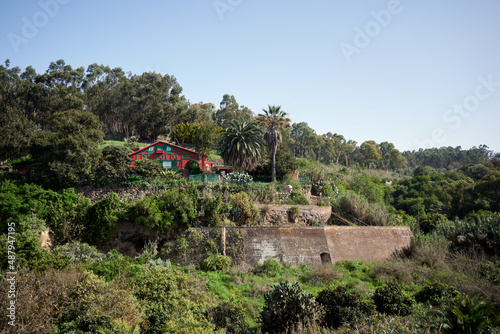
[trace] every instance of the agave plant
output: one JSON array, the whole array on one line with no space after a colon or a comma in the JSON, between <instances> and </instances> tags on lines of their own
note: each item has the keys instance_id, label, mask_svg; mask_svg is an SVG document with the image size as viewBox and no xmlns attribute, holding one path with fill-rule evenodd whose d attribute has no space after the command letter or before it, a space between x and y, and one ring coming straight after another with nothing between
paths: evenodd
<instances>
[{"instance_id":1,"label":"agave plant","mask_svg":"<svg viewBox=\"0 0 500 334\"><path fill-rule=\"evenodd\" d=\"M166 169L166 170L161 171L161 175L167 179L179 179L181 176L180 172L177 170L170 170Z\"/></svg>"},{"instance_id":2,"label":"agave plant","mask_svg":"<svg viewBox=\"0 0 500 334\"><path fill-rule=\"evenodd\" d=\"M453 302L448 305L435 308L433 313L439 317L441 323L440 330L445 333L449 333L458 334L462 333L467 334L475 334L488 333L500 325L500 317L495 310L493 302L484 301L478 297L458 296Z\"/></svg>"}]
</instances>

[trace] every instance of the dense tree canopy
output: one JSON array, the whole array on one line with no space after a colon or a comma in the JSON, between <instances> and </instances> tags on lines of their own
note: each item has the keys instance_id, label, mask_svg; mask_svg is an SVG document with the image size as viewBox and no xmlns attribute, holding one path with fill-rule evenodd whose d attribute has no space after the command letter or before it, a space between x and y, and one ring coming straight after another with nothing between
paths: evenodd
<instances>
[{"instance_id":1,"label":"dense tree canopy","mask_svg":"<svg viewBox=\"0 0 500 334\"><path fill-rule=\"evenodd\" d=\"M42 132L48 130L53 114L70 110L86 111L96 115L102 124L102 130L107 138L125 139L134 136L140 140L150 142L164 137L180 144L189 143L194 144L199 128L212 122L225 129L235 121L254 122L259 120L248 107L239 104L234 95L224 94L217 110L213 103L191 103L182 93L182 88L173 75L154 73L130 74L118 67L113 68L95 63L86 67L73 67L60 60L50 63L45 73L38 73L31 65L23 70L11 66L8 60L0 68L0 129L3 134L0 144L0 160L20 158L28 152L35 135L43 139L51 136ZM494 155L485 144L467 150L460 147L444 147L401 152L390 142L365 141L360 144L337 133L328 132L320 135L305 122L293 123L290 130L272 131L274 139L286 133L285 143L291 150L294 156L316 160L328 165L360 166L401 172L407 168L411 171L420 166L430 166L439 171L453 170L467 164L476 165L487 161ZM475 174L485 176L487 167L477 167ZM210 142L207 147L215 147Z\"/></svg>"}]
</instances>

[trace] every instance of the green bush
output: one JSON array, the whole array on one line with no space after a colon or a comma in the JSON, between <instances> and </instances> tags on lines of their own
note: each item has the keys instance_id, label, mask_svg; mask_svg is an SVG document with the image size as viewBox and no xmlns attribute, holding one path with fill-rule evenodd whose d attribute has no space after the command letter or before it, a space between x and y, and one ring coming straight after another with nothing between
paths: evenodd
<instances>
[{"instance_id":1,"label":"green bush","mask_svg":"<svg viewBox=\"0 0 500 334\"><path fill-rule=\"evenodd\" d=\"M240 304L224 302L213 308L210 308L207 312L207 317L216 327L216 329L224 329L227 333L242 334L246 334L250 333L249 326L245 321L243 308Z\"/></svg>"},{"instance_id":2,"label":"green bush","mask_svg":"<svg viewBox=\"0 0 500 334\"><path fill-rule=\"evenodd\" d=\"M275 277L280 276L283 272L283 267L281 263L277 260L273 258L269 258L264 261L262 265L258 266L254 269L254 273L259 275L261 274L265 275L269 277Z\"/></svg>"},{"instance_id":3,"label":"green bush","mask_svg":"<svg viewBox=\"0 0 500 334\"><path fill-rule=\"evenodd\" d=\"M420 303L429 303L434 306L441 305L446 305L452 302L460 293L453 287L443 283L438 282L435 282L424 285L421 290L415 294L415 300Z\"/></svg>"},{"instance_id":4,"label":"green bush","mask_svg":"<svg viewBox=\"0 0 500 334\"><path fill-rule=\"evenodd\" d=\"M297 206L292 206L289 210L288 215L289 213L289 218L292 223L299 219L300 215L300 208Z\"/></svg>"},{"instance_id":5,"label":"green bush","mask_svg":"<svg viewBox=\"0 0 500 334\"><path fill-rule=\"evenodd\" d=\"M121 201L116 193L110 193L107 197L94 203L88 210L85 218L86 222L85 237L86 242L94 244L106 242L111 236L112 231L115 228L120 216L124 215L125 209L125 204Z\"/></svg>"},{"instance_id":6,"label":"green bush","mask_svg":"<svg viewBox=\"0 0 500 334\"><path fill-rule=\"evenodd\" d=\"M494 328L500 327L500 318L496 309L492 302L484 301L477 297L459 296L453 300L450 304L439 307L430 312L437 315L437 322L434 326L439 328L442 333L456 334L483 333L492 333Z\"/></svg>"},{"instance_id":7,"label":"green bush","mask_svg":"<svg viewBox=\"0 0 500 334\"><path fill-rule=\"evenodd\" d=\"M81 243L75 240L75 242L64 244L66 245L57 246L52 252L53 254L58 255L67 256L71 259L72 263L78 264L83 263L90 263L96 261L101 261L104 256L96 247L88 245L87 243Z\"/></svg>"},{"instance_id":8,"label":"green bush","mask_svg":"<svg viewBox=\"0 0 500 334\"><path fill-rule=\"evenodd\" d=\"M214 271L221 270L226 271L230 269L231 267L232 261L230 257L219 254L211 254L203 261L202 265L202 269L206 271Z\"/></svg>"},{"instance_id":9,"label":"green bush","mask_svg":"<svg viewBox=\"0 0 500 334\"><path fill-rule=\"evenodd\" d=\"M250 175L243 173L236 172L232 172L227 174L223 176L224 181L225 181L229 183L236 184L242 186L247 186L253 183L253 179Z\"/></svg>"},{"instance_id":10,"label":"green bush","mask_svg":"<svg viewBox=\"0 0 500 334\"><path fill-rule=\"evenodd\" d=\"M370 315L373 311L373 306L363 301L361 295L355 292L349 292L345 286L338 286L335 288L328 288L319 292L317 300L325 309L325 316L324 321L327 326L337 328L344 324L354 325L363 315Z\"/></svg>"},{"instance_id":11,"label":"green bush","mask_svg":"<svg viewBox=\"0 0 500 334\"><path fill-rule=\"evenodd\" d=\"M334 195L334 191L331 184L329 180L322 180L320 179L313 183L311 189L311 193L314 195L328 198Z\"/></svg>"},{"instance_id":12,"label":"green bush","mask_svg":"<svg viewBox=\"0 0 500 334\"><path fill-rule=\"evenodd\" d=\"M143 271L142 265L136 260L123 255L116 250L113 250L108 253L99 261L91 261L85 264L85 268L91 271L97 275L106 279L106 281L111 281L117 278L133 278L139 276Z\"/></svg>"},{"instance_id":13,"label":"green bush","mask_svg":"<svg viewBox=\"0 0 500 334\"><path fill-rule=\"evenodd\" d=\"M97 333L107 330L115 333L128 332L140 323L141 307L130 290L120 286L117 281L107 282L93 274L86 272L82 281L78 283L76 291L72 298L72 303L61 312L61 316L59 328L59 333Z\"/></svg>"},{"instance_id":14,"label":"green bush","mask_svg":"<svg viewBox=\"0 0 500 334\"><path fill-rule=\"evenodd\" d=\"M190 174L200 174L202 173L202 169L200 167L199 163L195 160L190 160L186 163L185 168Z\"/></svg>"},{"instance_id":15,"label":"green bush","mask_svg":"<svg viewBox=\"0 0 500 334\"><path fill-rule=\"evenodd\" d=\"M59 243L63 243L80 238L84 227L84 216L86 211L90 205L90 200L80 195L75 193L73 188L63 190L60 194L50 190L45 190L40 186L32 184L26 184L18 186L10 182L4 182L0 184L0 212L0 227L3 232L7 230L7 222L11 221L15 222L19 222L27 216L34 215L45 221L46 225L56 237Z\"/></svg>"},{"instance_id":16,"label":"green bush","mask_svg":"<svg viewBox=\"0 0 500 334\"><path fill-rule=\"evenodd\" d=\"M500 285L500 261L486 261L482 263L481 262L480 274L487 280L495 284Z\"/></svg>"},{"instance_id":17,"label":"green bush","mask_svg":"<svg viewBox=\"0 0 500 334\"><path fill-rule=\"evenodd\" d=\"M378 226L385 226L390 218L390 214L384 205L376 203L370 203L365 197L354 192L349 190L344 197L342 197L338 200L337 205L343 210L351 214L364 222L369 225Z\"/></svg>"},{"instance_id":18,"label":"green bush","mask_svg":"<svg viewBox=\"0 0 500 334\"><path fill-rule=\"evenodd\" d=\"M429 213L420 217L420 224L419 226L421 231L426 234L429 233L433 232L439 225L446 224L447 220L446 216L443 215L438 213Z\"/></svg>"},{"instance_id":19,"label":"green bush","mask_svg":"<svg viewBox=\"0 0 500 334\"><path fill-rule=\"evenodd\" d=\"M323 311L321 307L317 304L314 296L307 292L303 291L297 283L291 283L286 281L274 286L273 290L269 292L264 296L265 304L261 313L262 331L266 333L281 333L292 330L297 325L303 323L314 323L322 319Z\"/></svg>"},{"instance_id":20,"label":"green bush","mask_svg":"<svg viewBox=\"0 0 500 334\"><path fill-rule=\"evenodd\" d=\"M180 228L189 226L192 221L196 218L196 208L192 197L187 191L181 191L177 188L172 188L164 191L159 195L147 197L142 200L135 203L130 209L127 214L128 219L138 223L150 229L157 231L161 233L166 231L175 232Z\"/></svg>"},{"instance_id":21,"label":"green bush","mask_svg":"<svg viewBox=\"0 0 500 334\"><path fill-rule=\"evenodd\" d=\"M375 304L376 308L378 312L383 313L390 315L399 315L403 316L407 315L411 313L413 304L413 300L402 292L400 286L393 282L389 282L387 285L377 288L373 296L373 300Z\"/></svg>"},{"instance_id":22,"label":"green bush","mask_svg":"<svg viewBox=\"0 0 500 334\"><path fill-rule=\"evenodd\" d=\"M230 203L233 207L232 212L232 220L239 226L254 226L259 224L260 220L260 215L259 211L254 203L250 201L248 195L244 192L239 192L239 193L232 195L230 199Z\"/></svg>"},{"instance_id":23,"label":"green bush","mask_svg":"<svg viewBox=\"0 0 500 334\"><path fill-rule=\"evenodd\" d=\"M301 191L297 191L296 192L295 187L291 194L290 198L287 199L284 203L284 204L291 205L309 205L309 202L304 194L303 195Z\"/></svg>"},{"instance_id":24,"label":"green bush","mask_svg":"<svg viewBox=\"0 0 500 334\"><path fill-rule=\"evenodd\" d=\"M135 282L136 286L135 293L137 297L144 305L145 310L144 314L145 318L141 325L141 333L163 333L166 326L173 327L175 322L184 317L190 318L193 315L203 315L208 307L207 294L203 284L191 275L173 267L162 268L158 266L153 266L141 272ZM197 327L203 319L193 319L191 325Z\"/></svg>"},{"instance_id":25,"label":"green bush","mask_svg":"<svg viewBox=\"0 0 500 334\"><path fill-rule=\"evenodd\" d=\"M98 185L105 185L111 182L120 182L125 180L129 175L131 170L130 169L131 159L128 154L132 151L127 147L114 145L112 146L106 146L102 151L102 159L94 172L93 179L94 177L94 183Z\"/></svg>"},{"instance_id":26,"label":"green bush","mask_svg":"<svg viewBox=\"0 0 500 334\"><path fill-rule=\"evenodd\" d=\"M149 179L161 176L162 167L160 163L158 161L154 160L150 160L146 159L147 160L141 160L135 161L135 165L132 169L131 173L148 179Z\"/></svg>"}]
</instances>

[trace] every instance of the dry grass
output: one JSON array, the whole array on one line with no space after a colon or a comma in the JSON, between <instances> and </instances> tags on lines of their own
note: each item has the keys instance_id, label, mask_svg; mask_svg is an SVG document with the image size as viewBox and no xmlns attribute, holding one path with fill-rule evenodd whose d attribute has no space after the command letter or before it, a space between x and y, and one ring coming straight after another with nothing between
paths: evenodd
<instances>
[{"instance_id":1,"label":"dry grass","mask_svg":"<svg viewBox=\"0 0 500 334\"><path fill-rule=\"evenodd\" d=\"M6 323L10 320L3 313L0 319L0 328L4 328L3 333L53 333L55 324L60 315L61 310L68 306L72 301L72 296L75 292L79 283L83 278L83 273L76 270L61 270L57 271L52 269L45 271L41 276L22 268L16 277L16 326L14 328ZM8 282L4 281L0 283L0 307L3 312L7 311L9 300L10 299L6 298L8 289Z\"/></svg>"},{"instance_id":2,"label":"dry grass","mask_svg":"<svg viewBox=\"0 0 500 334\"><path fill-rule=\"evenodd\" d=\"M320 286L329 285L343 276L343 273L337 269L330 266L320 265L316 265L309 268L313 271L306 273L300 278L302 282L313 285Z\"/></svg>"}]
</instances>

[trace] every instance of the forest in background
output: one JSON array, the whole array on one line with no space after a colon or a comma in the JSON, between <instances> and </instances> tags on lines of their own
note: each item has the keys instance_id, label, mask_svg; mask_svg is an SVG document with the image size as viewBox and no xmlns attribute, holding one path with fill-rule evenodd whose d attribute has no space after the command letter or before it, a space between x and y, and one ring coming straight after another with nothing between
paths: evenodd
<instances>
[{"instance_id":1,"label":"forest in background","mask_svg":"<svg viewBox=\"0 0 500 334\"><path fill-rule=\"evenodd\" d=\"M136 75L99 65L74 69L62 60L52 63L46 73L38 74L29 66L24 72L6 62L0 69L0 160L3 164L0 175L1 267L0 294L8 294L7 269L14 262L19 272L19 318L25 332L55 333L209 333L218 332L370 333L464 332L472 327L479 333L497 330L500 301L499 219L500 205L500 158L483 145L469 149L446 147L400 153L392 143L368 141L359 144L336 133L319 135L303 121L281 129L282 141L276 152L276 170L279 182L267 183L271 170L271 155L267 147L248 177L236 172L219 185L185 181L177 171L162 171L158 163L145 161L130 169L130 147L160 139L191 145L197 150L219 158L219 139L235 120L254 122L256 115L230 95L224 95L218 109L211 103L191 103L182 94L182 89L173 76L150 73ZM192 228L202 226L255 226L261 218L255 203L301 205L310 203L302 189L322 198L316 205L333 205L373 226L410 226L414 235L410 248L386 261L375 263L344 261L331 266L295 268L272 259L249 269L231 265L239 260L222 255L214 243L203 244L204 260L196 266L188 266L177 260L186 257L192 243L200 239ZM104 253L99 251L119 222L138 224L172 237L172 243L160 244L154 239L144 244L142 255L130 259L114 251ZM51 252L40 247L40 232L48 229L56 237ZM87 186L97 191L112 189L103 196L92 200L78 191ZM15 262L9 256L9 228L16 226ZM10 166L31 166L27 174L9 171ZM138 196L117 195L118 189L132 189ZM48 296L40 312L39 296ZM102 140L106 139L122 140L119 146ZM292 193L284 193L285 185L293 185ZM5 329L8 318L4 316L0 322ZM299 182L290 176L298 170ZM464 317L475 321L462 325ZM8 307L2 298L2 311ZM291 300L280 298L285 292ZM190 173L202 172L191 168Z\"/></svg>"}]
</instances>

